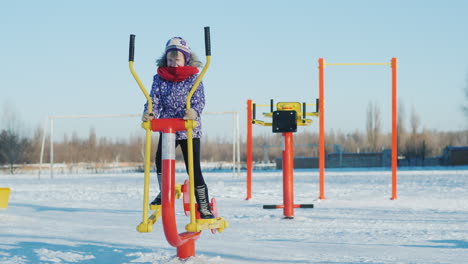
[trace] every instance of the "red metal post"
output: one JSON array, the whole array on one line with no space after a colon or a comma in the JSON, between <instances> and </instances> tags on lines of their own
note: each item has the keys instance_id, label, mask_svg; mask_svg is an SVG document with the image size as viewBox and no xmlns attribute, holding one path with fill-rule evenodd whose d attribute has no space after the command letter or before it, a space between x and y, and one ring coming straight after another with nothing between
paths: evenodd
<instances>
[{"instance_id":1,"label":"red metal post","mask_svg":"<svg viewBox=\"0 0 468 264\"><path fill-rule=\"evenodd\" d=\"M175 211L175 130L171 127L165 127L162 131L162 171L163 175L162 182L162 220L164 233L169 244L177 248L177 256L182 259L185 259L192 256L195 256L195 240L199 238L201 232L190 232L178 233ZM171 121L179 123L173 126L177 127L180 123L185 121L181 119L174 119ZM166 122L171 120L162 120Z\"/></svg>"},{"instance_id":2,"label":"red metal post","mask_svg":"<svg viewBox=\"0 0 468 264\"><path fill-rule=\"evenodd\" d=\"M391 199L393 200L397 199L397 169L398 163L397 165L398 159L398 139L397 116L397 59L393 57L391 61L392 73L392 195Z\"/></svg>"},{"instance_id":3,"label":"red metal post","mask_svg":"<svg viewBox=\"0 0 468 264\"><path fill-rule=\"evenodd\" d=\"M190 257L195 256L195 240L196 238L192 239L187 239L185 243L177 247L177 257L181 259L186 259Z\"/></svg>"},{"instance_id":4,"label":"red metal post","mask_svg":"<svg viewBox=\"0 0 468 264\"><path fill-rule=\"evenodd\" d=\"M294 216L294 179L293 175L294 171L294 153L293 132L284 132L283 135L283 151L282 155L283 159L283 198L284 210L283 210L285 218L290 218L291 220Z\"/></svg>"},{"instance_id":5,"label":"red metal post","mask_svg":"<svg viewBox=\"0 0 468 264\"><path fill-rule=\"evenodd\" d=\"M324 125L325 119L325 115L324 106L325 102L324 97L325 97L324 92L324 72L325 62L323 58L319 58L318 62L319 64L319 123L319 199L323 200L326 199L324 191L325 191L324 183L325 179L325 174L324 176L325 168L325 123Z\"/></svg>"},{"instance_id":6,"label":"red metal post","mask_svg":"<svg viewBox=\"0 0 468 264\"><path fill-rule=\"evenodd\" d=\"M248 200L252 198L252 169L253 171L252 162L252 109L253 101L249 99L247 102L247 137L246 162L247 176L246 183L247 193L246 200Z\"/></svg>"}]
</instances>

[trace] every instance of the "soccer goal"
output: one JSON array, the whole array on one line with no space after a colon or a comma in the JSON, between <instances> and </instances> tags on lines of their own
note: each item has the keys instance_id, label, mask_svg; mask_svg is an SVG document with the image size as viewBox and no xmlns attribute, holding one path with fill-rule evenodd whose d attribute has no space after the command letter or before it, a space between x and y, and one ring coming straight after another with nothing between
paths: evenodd
<instances>
[{"instance_id":1,"label":"soccer goal","mask_svg":"<svg viewBox=\"0 0 468 264\"><path fill-rule=\"evenodd\" d=\"M120 118L137 117L142 116L139 114L112 114L108 115L62 115L48 116L45 122L40 154L38 178L42 177L41 176L44 159L44 154L47 134L50 136L50 158L49 162L50 178L54 178L54 128L57 121L65 119L85 119ZM240 145L239 122L238 112L205 112L202 116L219 115L232 116L232 126L225 125L225 127L232 131L232 171L233 175L240 176ZM51 130L47 133L47 126ZM228 118L223 118L224 120Z\"/></svg>"}]
</instances>

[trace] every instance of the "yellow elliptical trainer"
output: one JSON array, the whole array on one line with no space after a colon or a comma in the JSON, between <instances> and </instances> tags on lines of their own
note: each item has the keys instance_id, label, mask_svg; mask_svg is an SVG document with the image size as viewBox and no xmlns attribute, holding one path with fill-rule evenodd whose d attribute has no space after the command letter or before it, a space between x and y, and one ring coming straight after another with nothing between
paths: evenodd
<instances>
[{"instance_id":1,"label":"yellow elliptical trainer","mask_svg":"<svg viewBox=\"0 0 468 264\"><path fill-rule=\"evenodd\" d=\"M216 218L212 219L197 219L195 209L194 186L193 151L193 129L198 125L196 121L192 120L172 119L154 119L150 121L143 122L142 126L146 132L145 161L143 204L143 214L142 221L137 227L137 231L142 232L151 232L154 224L162 215L163 221L163 225L169 242L172 238L175 242L171 244L183 244L177 235L172 235L172 226L174 223L165 223L164 218L169 219L168 214L172 214L170 207L172 204L172 197L179 198L184 194L184 209L187 215L188 208L190 212L190 223L185 226L186 230L191 233L199 233L200 231L210 229L214 234L214 231L223 232L229 225L227 221L215 214ZM169 185L169 174L165 174L164 159L163 157L163 174L162 195L163 199L162 205L158 205L148 206L149 202L150 169L151 165L151 131L162 131L163 141L163 150L165 149L164 144L165 133L164 129L171 127L173 130L174 123L178 130L187 130L188 164L188 172L189 178L188 183L183 185L177 183L173 189ZM205 27L206 64L205 65L186 98L186 108L191 109L191 99L199 85L210 64L211 54L209 27ZM135 43L135 35L130 35L129 65L131 73L137 82L148 103L148 112L152 113L152 100L133 68ZM189 239L195 239L199 235L195 235ZM149 216L150 209L155 211ZM169 200L164 200L166 196L170 196ZM170 191L174 196L167 195ZM170 221L175 222L175 218ZM216 202L212 199L214 204ZM178 245L173 246L179 247Z\"/></svg>"}]
</instances>

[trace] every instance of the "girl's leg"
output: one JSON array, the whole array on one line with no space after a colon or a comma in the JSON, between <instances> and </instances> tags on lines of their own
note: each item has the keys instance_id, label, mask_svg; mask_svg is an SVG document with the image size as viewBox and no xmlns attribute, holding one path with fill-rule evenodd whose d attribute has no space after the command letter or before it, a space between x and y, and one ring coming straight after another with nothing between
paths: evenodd
<instances>
[{"instance_id":1,"label":"girl's leg","mask_svg":"<svg viewBox=\"0 0 468 264\"><path fill-rule=\"evenodd\" d=\"M197 201L198 206L198 210L202 219L209 219L214 218L209 204L209 200L208 189L205 183L201 170L200 139L198 138L193 138L193 159L194 171L195 193L195 197ZM187 140L179 140L178 142L180 145L183 153L185 165L188 172L188 157Z\"/></svg>"},{"instance_id":2,"label":"girl's leg","mask_svg":"<svg viewBox=\"0 0 468 264\"><path fill-rule=\"evenodd\" d=\"M155 160L157 176L160 191L159 193L156 197L150 204L151 205L161 205L161 201L162 181L162 133L159 134L159 139L157 149ZM175 147L177 147L179 143L176 141L175 143Z\"/></svg>"},{"instance_id":3,"label":"girl's leg","mask_svg":"<svg viewBox=\"0 0 468 264\"><path fill-rule=\"evenodd\" d=\"M162 135L160 132L159 137L159 139L157 149L155 160L156 168L157 173L160 174L162 170Z\"/></svg>"},{"instance_id":4,"label":"girl's leg","mask_svg":"<svg viewBox=\"0 0 468 264\"><path fill-rule=\"evenodd\" d=\"M203 177L200 164L201 162L200 139L198 138L193 138L193 156L194 174L194 178L195 186L200 186L205 185L204 177ZM182 151L184 159L186 169L188 172L188 159L187 140L177 140L177 143L180 144Z\"/></svg>"},{"instance_id":5,"label":"girl's leg","mask_svg":"<svg viewBox=\"0 0 468 264\"><path fill-rule=\"evenodd\" d=\"M150 204L151 205L161 205L161 200L162 180L162 152L162 135L160 132L159 137L159 139L157 149L155 160L157 176L160 191L159 193L156 197Z\"/></svg>"}]
</instances>

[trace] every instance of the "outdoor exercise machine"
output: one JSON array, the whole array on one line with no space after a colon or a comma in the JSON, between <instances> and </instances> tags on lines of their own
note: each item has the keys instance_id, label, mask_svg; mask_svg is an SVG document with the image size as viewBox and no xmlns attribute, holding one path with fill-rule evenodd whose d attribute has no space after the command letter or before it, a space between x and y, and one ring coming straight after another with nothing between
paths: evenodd
<instances>
[{"instance_id":1,"label":"outdoor exercise machine","mask_svg":"<svg viewBox=\"0 0 468 264\"><path fill-rule=\"evenodd\" d=\"M165 236L170 245L177 248L177 257L185 259L195 255L195 242L199 237L202 230L211 230L213 234L217 231L222 232L229 226L228 222L221 217L218 217L216 202L214 198L211 199L212 211L216 218L212 219L200 219L196 207L194 196L193 142L192 140L193 130L198 124L193 120L184 120L181 118L154 119L150 121L143 122L142 126L146 132L144 172L143 212L142 221L137 227L137 231L142 232L151 232L154 224L161 216ZM151 131L161 132L162 140L162 188L161 192L162 204L149 207L149 191L151 158ZM175 131L187 131L188 165L188 170L189 178L183 185L179 184L175 184ZM211 57L210 34L209 27L205 27L205 41L206 63L199 76L188 94L186 101L186 109L191 108L191 98L198 87L209 66ZM133 68L135 44L135 35L130 35L129 60L130 71L138 84L146 99L148 104L148 112L152 113L152 100ZM175 200L183 196L184 208L185 215L190 215L190 223L185 226L186 232L178 233L175 211ZM149 216L149 210L153 210L153 213Z\"/></svg>"},{"instance_id":2,"label":"outdoor exercise machine","mask_svg":"<svg viewBox=\"0 0 468 264\"><path fill-rule=\"evenodd\" d=\"M2 187L4 188L0 188L0 208L4 208L6 209L8 207L8 203L11 190L9 189L11 188Z\"/></svg>"},{"instance_id":3,"label":"outdoor exercise machine","mask_svg":"<svg viewBox=\"0 0 468 264\"><path fill-rule=\"evenodd\" d=\"M324 73L325 66L345 65L390 65L392 77L391 85L392 93L391 103L392 113L392 149L391 156L392 178L392 193L391 200L397 199L397 159L398 145L397 140L398 136L397 121L397 58L392 58L390 62L386 63L326 63L323 58L319 58L318 62L319 76L319 102L325 102L324 83L325 78ZM325 189L324 185L325 181L325 114L324 103L321 103L319 109L320 114L319 117L319 199L324 200L325 199Z\"/></svg>"},{"instance_id":4,"label":"outdoor exercise machine","mask_svg":"<svg viewBox=\"0 0 468 264\"><path fill-rule=\"evenodd\" d=\"M279 205L264 205L263 209L283 209L284 218L289 219L294 219L294 208L313 208L313 204L294 204L294 152L293 133L297 131L297 126L306 126L311 124L312 120L306 118L309 116L319 116L318 111L306 113L306 103L292 102L280 102L276 104L276 110L274 110L273 98L270 102L270 113L263 113L264 117L272 118L272 122L267 122L256 119L256 108L260 106L269 106L267 105L257 105L251 100L247 100L247 107L248 111L247 156L248 175L247 183L248 193L247 200L251 198L251 181L252 175L251 171L252 163L252 125L256 124L264 126L272 126L272 133L282 133L283 144L282 159L283 181L283 204Z\"/></svg>"}]
</instances>

